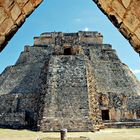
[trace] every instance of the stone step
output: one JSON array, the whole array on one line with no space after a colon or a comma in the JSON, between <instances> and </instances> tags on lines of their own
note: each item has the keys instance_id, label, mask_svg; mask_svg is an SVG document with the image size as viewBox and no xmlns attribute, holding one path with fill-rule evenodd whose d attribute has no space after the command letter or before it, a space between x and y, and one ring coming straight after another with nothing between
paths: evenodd
<instances>
[{"instance_id":1,"label":"stone step","mask_svg":"<svg viewBox=\"0 0 140 140\"><path fill-rule=\"evenodd\" d=\"M107 128L140 128L140 121L130 121L128 122L110 122L104 123L106 129Z\"/></svg>"}]
</instances>

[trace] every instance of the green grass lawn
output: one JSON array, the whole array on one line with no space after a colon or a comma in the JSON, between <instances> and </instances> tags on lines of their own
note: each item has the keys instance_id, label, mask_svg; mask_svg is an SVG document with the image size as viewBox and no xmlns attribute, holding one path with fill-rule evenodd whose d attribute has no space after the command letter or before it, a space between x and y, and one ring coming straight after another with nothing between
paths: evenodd
<instances>
[{"instance_id":1,"label":"green grass lawn","mask_svg":"<svg viewBox=\"0 0 140 140\"><path fill-rule=\"evenodd\" d=\"M140 128L136 129L105 129L98 132L93 133L91 132L72 132L74 133L68 132L68 140L83 140L87 139L83 137L91 138L89 139L92 140L140 140ZM4 129L0 129L0 140L36 140L40 139L45 140L59 140L60 138L60 134L58 133L48 133L36 132L25 130L18 130Z\"/></svg>"}]
</instances>

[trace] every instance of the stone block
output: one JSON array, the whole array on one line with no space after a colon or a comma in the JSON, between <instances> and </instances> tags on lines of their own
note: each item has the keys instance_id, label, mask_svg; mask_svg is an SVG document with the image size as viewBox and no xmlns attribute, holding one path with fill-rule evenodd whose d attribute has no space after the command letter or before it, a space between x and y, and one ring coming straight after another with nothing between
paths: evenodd
<instances>
[{"instance_id":1,"label":"stone block","mask_svg":"<svg viewBox=\"0 0 140 140\"><path fill-rule=\"evenodd\" d=\"M22 15L22 14L17 18L16 22L19 27L25 20L25 15Z\"/></svg>"},{"instance_id":2,"label":"stone block","mask_svg":"<svg viewBox=\"0 0 140 140\"><path fill-rule=\"evenodd\" d=\"M29 0L16 0L20 7L23 7L28 1Z\"/></svg>"},{"instance_id":3,"label":"stone block","mask_svg":"<svg viewBox=\"0 0 140 140\"><path fill-rule=\"evenodd\" d=\"M131 0L121 0L123 4L124 7L127 8L128 8L128 7L130 4Z\"/></svg>"},{"instance_id":4,"label":"stone block","mask_svg":"<svg viewBox=\"0 0 140 140\"><path fill-rule=\"evenodd\" d=\"M35 0L35 5L36 7L44 0Z\"/></svg>"},{"instance_id":5,"label":"stone block","mask_svg":"<svg viewBox=\"0 0 140 140\"><path fill-rule=\"evenodd\" d=\"M119 16L118 15L116 12L117 11L112 10L114 11L111 11L109 16L112 22L115 23L116 27L117 26L121 23L122 23L122 18Z\"/></svg>"},{"instance_id":6,"label":"stone block","mask_svg":"<svg viewBox=\"0 0 140 140\"><path fill-rule=\"evenodd\" d=\"M123 22L128 28L131 32L134 32L135 29L139 24L140 23L137 17L130 11L128 12L127 13L124 18Z\"/></svg>"},{"instance_id":7,"label":"stone block","mask_svg":"<svg viewBox=\"0 0 140 140\"><path fill-rule=\"evenodd\" d=\"M3 7L0 7L0 24L6 19L7 15L5 12Z\"/></svg>"},{"instance_id":8,"label":"stone block","mask_svg":"<svg viewBox=\"0 0 140 140\"><path fill-rule=\"evenodd\" d=\"M0 45L2 45L3 44L5 40L5 36L0 36Z\"/></svg>"},{"instance_id":9,"label":"stone block","mask_svg":"<svg viewBox=\"0 0 140 140\"><path fill-rule=\"evenodd\" d=\"M140 41L140 26L135 32L135 34L138 38Z\"/></svg>"},{"instance_id":10,"label":"stone block","mask_svg":"<svg viewBox=\"0 0 140 140\"><path fill-rule=\"evenodd\" d=\"M34 6L35 7L36 7L44 0L30 0Z\"/></svg>"},{"instance_id":11,"label":"stone block","mask_svg":"<svg viewBox=\"0 0 140 140\"><path fill-rule=\"evenodd\" d=\"M123 6L118 0L114 0L112 3L112 7L118 15L119 15L122 19L124 15L126 11L126 10Z\"/></svg>"},{"instance_id":12,"label":"stone block","mask_svg":"<svg viewBox=\"0 0 140 140\"><path fill-rule=\"evenodd\" d=\"M19 6L16 4L15 4L11 11L11 15L13 20L16 20L19 16L21 14L21 10Z\"/></svg>"},{"instance_id":13,"label":"stone block","mask_svg":"<svg viewBox=\"0 0 140 140\"><path fill-rule=\"evenodd\" d=\"M138 51L139 53L140 51L139 47L140 41L137 37L136 35L133 35L130 40L130 43L132 43L134 47L134 49Z\"/></svg>"},{"instance_id":14,"label":"stone block","mask_svg":"<svg viewBox=\"0 0 140 140\"><path fill-rule=\"evenodd\" d=\"M23 11L24 11L26 15L29 15L34 9L33 5L30 1L23 7Z\"/></svg>"},{"instance_id":15,"label":"stone block","mask_svg":"<svg viewBox=\"0 0 140 140\"><path fill-rule=\"evenodd\" d=\"M123 24L122 23L119 30L123 33L123 34L126 38L130 38L130 30L127 28L129 27L127 27Z\"/></svg>"},{"instance_id":16,"label":"stone block","mask_svg":"<svg viewBox=\"0 0 140 140\"><path fill-rule=\"evenodd\" d=\"M102 1L104 0L98 0L98 3L105 12L109 12L111 10L109 10L111 6L112 0L108 0Z\"/></svg>"},{"instance_id":17,"label":"stone block","mask_svg":"<svg viewBox=\"0 0 140 140\"><path fill-rule=\"evenodd\" d=\"M11 31L11 28L14 24L11 18L6 19L1 25L0 28L0 32L2 35L6 34L10 29Z\"/></svg>"},{"instance_id":18,"label":"stone block","mask_svg":"<svg viewBox=\"0 0 140 140\"><path fill-rule=\"evenodd\" d=\"M4 7L4 8L8 10L14 3L14 0L0 0L0 5Z\"/></svg>"},{"instance_id":19,"label":"stone block","mask_svg":"<svg viewBox=\"0 0 140 140\"><path fill-rule=\"evenodd\" d=\"M138 0L131 0L130 6L128 7L130 7L129 10L130 12L130 9L132 13L140 20L140 16L139 15L140 11L139 6L140 8L140 1Z\"/></svg>"}]
</instances>

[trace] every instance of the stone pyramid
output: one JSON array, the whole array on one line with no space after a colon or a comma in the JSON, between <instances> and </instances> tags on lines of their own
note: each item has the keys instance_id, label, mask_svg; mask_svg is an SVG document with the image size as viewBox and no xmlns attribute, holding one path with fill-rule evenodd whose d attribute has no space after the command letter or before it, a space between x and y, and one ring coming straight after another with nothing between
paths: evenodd
<instances>
[{"instance_id":1,"label":"stone pyramid","mask_svg":"<svg viewBox=\"0 0 140 140\"><path fill-rule=\"evenodd\" d=\"M91 31L86 32L80 31L76 33L49 32L44 33L39 36L34 38L35 41L33 46L25 46L24 50L21 54L15 65L7 67L0 76L0 100L1 104L0 109L0 127L25 128L35 129L43 131L58 131L62 128L66 128L70 131L94 131L95 129L103 127L105 122L135 121L139 121L140 117L140 83L128 67L128 66L121 62L117 55L115 50L112 49L111 45L103 44L103 37L100 33Z\"/></svg>"}]
</instances>

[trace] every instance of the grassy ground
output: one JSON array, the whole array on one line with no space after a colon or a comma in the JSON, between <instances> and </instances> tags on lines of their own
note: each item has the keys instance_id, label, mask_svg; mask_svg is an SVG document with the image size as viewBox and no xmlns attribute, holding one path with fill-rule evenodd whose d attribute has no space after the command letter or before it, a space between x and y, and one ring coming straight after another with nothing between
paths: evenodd
<instances>
[{"instance_id":1,"label":"grassy ground","mask_svg":"<svg viewBox=\"0 0 140 140\"><path fill-rule=\"evenodd\" d=\"M78 132L68 133L68 137L71 138L67 140L81 140L80 136L90 138L90 140L140 140L140 129L106 129L95 133L87 132ZM60 134L58 133L48 133L36 132L24 130L16 130L4 129L0 129L0 140L36 140L40 139L47 140L59 140Z\"/></svg>"},{"instance_id":2,"label":"grassy ground","mask_svg":"<svg viewBox=\"0 0 140 140\"><path fill-rule=\"evenodd\" d=\"M77 137L72 137L74 138L69 138L66 140L90 140L84 137L83 138L79 137L75 138ZM51 138L47 137L47 138L40 139L43 140L61 140L58 138Z\"/></svg>"}]
</instances>

